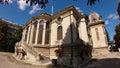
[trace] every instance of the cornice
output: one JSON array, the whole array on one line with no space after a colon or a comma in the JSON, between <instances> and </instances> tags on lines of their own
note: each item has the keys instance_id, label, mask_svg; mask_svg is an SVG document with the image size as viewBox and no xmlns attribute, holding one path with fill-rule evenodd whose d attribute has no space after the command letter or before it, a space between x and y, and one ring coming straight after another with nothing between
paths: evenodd
<instances>
[{"instance_id":1,"label":"cornice","mask_svg":"<svg viewBox=\"0 0 120 68\"><path fill-rule=\"evenodd\" d=\"M32 17L24 26L25 27L29 25L31 23L33 22L31 21L34 21L38 19L44 19L48 21L51 21L55 19L56 18L60 17L62 15L71 11L73 11L73 13L70 13L70 15L74 13L75 14L80 18L86 18L88 16L84 14L82 14L76 10L77 9L73 6L70 6L60 11L56 14L52 15L46 13L42 13L37 16Z\"/></svg>"},{"instance_id":2,"label":"cornice","mask_svg":"<svg viewBox=\"0 0 120 68\"><path fill-rule=\"evenodd\" d=\"M104 21L100 21L93 23L89 23L88 25L89 27L101 24L104 24Z\"/></svg>"},{"instance_id":3,"label":"cornice","mask_svg":"<svg viewBox=\"0 0 120 68\"><path fill-rule=\"evenodd\" d=\"M74 6L70 6L60 11L56 14L55 13L52 17L52 19L54 19L61 16L62 15L68 12L73 11L76 15L81 16L81 13L78 12Z\"/></svg>"}]
</instances>

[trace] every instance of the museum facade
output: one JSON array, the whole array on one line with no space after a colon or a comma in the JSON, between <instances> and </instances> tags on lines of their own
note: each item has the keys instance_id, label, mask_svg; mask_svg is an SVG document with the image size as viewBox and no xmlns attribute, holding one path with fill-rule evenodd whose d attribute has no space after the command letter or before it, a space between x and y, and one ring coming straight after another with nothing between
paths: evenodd
<instances>
[{"instance_id":1,"label":"museum facade","mask_svg":"<svg viewBox=\"0 0 120 68\"><path fill-rule=\"evenodd\" d=\"M91 57L92 48L100 48L107 47L108 45L105 27L104 22L99 14L95 12L93 12L89 15L88 15L78 12L74 6L70 6L66 8L53 15L45 13L41 13L40 15L33 17L24 25L23 29L22 38L20 42L16 43L15 50L15 55L20 58L29 61L39 61L45 63L50 62L53 60L57 60L57 63L67 65L72 65L70 64L78 65L82 63L82 61L92 58Z\"/></svg>"}]
</instances>

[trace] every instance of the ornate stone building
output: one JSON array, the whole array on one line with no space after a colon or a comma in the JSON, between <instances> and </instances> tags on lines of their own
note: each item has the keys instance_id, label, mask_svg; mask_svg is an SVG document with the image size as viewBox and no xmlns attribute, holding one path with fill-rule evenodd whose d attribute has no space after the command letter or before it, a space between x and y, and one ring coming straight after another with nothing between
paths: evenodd
<instances>
[{"instance_id":1,"label":"ornate stone building","mask_svg":"<svg viewBox=\"0 0 120 68\"><path fill-rule=\"evenodd\" d=\"M59 64L64 64L71 65L69 64L77 65L81 64L83 60L87 60L90 59L91 55L92 47L95 48L107 47L108 44L106 34L104 23L100 15L94 12L92 13L88 16L84 14L77 11L74 6L70 6L60 11L56 14L52 15L46 13L42 13L39 15L34 17L27 22L24 26L23 35L22 34L22 39L20 42L16 43L15 51L15 55L18 56L19 56L20 52L25 52L22 54L22 58L23 56L25 60L34 61L39 61L45 63L56 59Z\"/></svg>"},{"instance_id":2,"label":"ornate stone building","mask_svg":"<svg viewBox=\"0 0 120 68\"><path fill-rule=\"evenodd\" d=\"M92 12L89 17L89 21L90 20L88 27L89 25L90 35L92 40L91 44L92 42L93 48L97 48L106 47L108 46L108 42L106 34L105 26L104 25L104 21L103 21L101 16L94 12Z\"/></svg>"}]
</instances>

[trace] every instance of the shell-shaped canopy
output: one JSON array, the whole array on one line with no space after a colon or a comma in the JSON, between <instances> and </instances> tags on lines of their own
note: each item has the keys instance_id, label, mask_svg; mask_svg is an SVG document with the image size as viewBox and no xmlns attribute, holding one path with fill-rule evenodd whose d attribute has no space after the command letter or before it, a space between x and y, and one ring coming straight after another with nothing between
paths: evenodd
<instances>
[{"instance_id":1,"label":"shell-shaped canopy","mask_svg":"<svg viewBox=\"0 0 120 68\"><path fill-rule=\"evenodd\" d=\"M89 16L90 23L95 23L100 20L100 15L98 13L94 12L92 12Z\"/></svg>"}]
</instances>

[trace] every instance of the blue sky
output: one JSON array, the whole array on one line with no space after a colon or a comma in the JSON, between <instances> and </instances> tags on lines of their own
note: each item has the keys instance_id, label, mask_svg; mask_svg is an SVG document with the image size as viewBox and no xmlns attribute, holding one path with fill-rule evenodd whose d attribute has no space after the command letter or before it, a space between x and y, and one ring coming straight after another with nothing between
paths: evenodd
<instances>
[{"instance_id":1,"label":"blue sky","mask_svg":"<svg viewBox=\"0 0 120 68\"><path fill-rule=\"evenodd\" d=\"M67 7L71 5L74 5L77 9L79 11L88 15L92 12L96 12L101 15L102 15L103 19L104 20L106 24L105 25L108 32L110 36L110 39L113 40L113 37L115 33L114 30L116 25L120 23L118 19L118 15L116 9L117 11L118 0L100 0L99 4L97 1L96 4L92 6L88 6L86 5L87 1L88 0L80 0L76 1L70 0L49 0L49 3L47 4L45 9L41 9L38 5L34 6L30 6L23 1L25 0L8 0L11 2L7 5L1 5L0 3L0 18L13 22L19 24L23 25L24 24L32 17L37 15L43 12L47 12L47 13L51 14L52 5L54 8L54 13L56 13L60 10L65 9L63 8Z\"/></svg>"}]
</instances>

